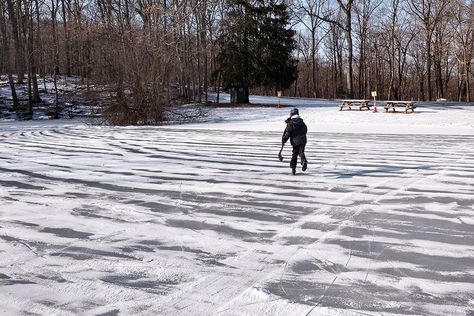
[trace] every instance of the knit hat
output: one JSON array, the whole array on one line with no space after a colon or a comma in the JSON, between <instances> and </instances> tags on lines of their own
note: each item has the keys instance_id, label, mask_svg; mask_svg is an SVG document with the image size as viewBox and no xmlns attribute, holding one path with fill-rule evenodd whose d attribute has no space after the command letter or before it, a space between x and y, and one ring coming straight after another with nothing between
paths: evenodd
<instances>
[{"instance_id":1,"label":"knit hat","mask_svg":"<svg viewBox=\"0 0 474 316\"><path fill-rule=\"evenodd\" d=\"M292 108L294 109L291 109L290 113L290 117L294 115L299 115L299 112L297 108Z\"/></svg>"}]
</instances>

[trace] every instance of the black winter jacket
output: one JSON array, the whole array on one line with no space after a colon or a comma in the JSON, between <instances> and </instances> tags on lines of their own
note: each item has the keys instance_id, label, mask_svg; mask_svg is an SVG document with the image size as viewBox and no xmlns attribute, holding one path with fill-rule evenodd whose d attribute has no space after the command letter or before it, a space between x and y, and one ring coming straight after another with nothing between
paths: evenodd
<instances>
[{"instance_id":1,"label":"black winter jacket","mask_svg":"<svg viewBox=\"0 0 474 316\"><path fill-rule=\"evenodd\" d=\"M298 116L289 118L285 121L287 125L282 137L282 144L286 143L289 138L292 146L306 144L307 140L306 133L307 135L307 127L302 119Z\"/></svg>"}]
</instances>

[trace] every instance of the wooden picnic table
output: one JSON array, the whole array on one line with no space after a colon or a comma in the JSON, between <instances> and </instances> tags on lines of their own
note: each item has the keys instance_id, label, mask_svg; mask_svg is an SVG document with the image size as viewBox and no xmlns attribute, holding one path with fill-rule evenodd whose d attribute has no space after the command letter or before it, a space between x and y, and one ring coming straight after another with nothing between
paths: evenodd
<instances>
[{"instance_id":1,"label":"wooden picnic table","mask_svg":"<svg viewBox=\"0 0 474 316\"><path fill-rule=\"evenodd\" d=\"M415 102L416 101L384 101L383 103L386 111L387 113L390 109L393 112L397 112L396 107L397 106L399 106L404 107L405 111L405 113L408 113L409 110L411 110L413 114L415 107L416 109Z\"/></svg>"},{"instance_id":2,"label":"wooden picnic table","mask_svg":"<svg viewBox=\"0 0 474 316\"><path fill-rule=\"evenodd\" d=\"M350 111L352 108L353 107L359 107L359 110L362 110L363 108L367 108L365 109L370 110L370 106L369 104L370 100L362 100L350 99L346 99L348 100L343 100L341 105L340 106L340 110L341 112L344 108L348 108Z\"/></svg>"}]
</instances>

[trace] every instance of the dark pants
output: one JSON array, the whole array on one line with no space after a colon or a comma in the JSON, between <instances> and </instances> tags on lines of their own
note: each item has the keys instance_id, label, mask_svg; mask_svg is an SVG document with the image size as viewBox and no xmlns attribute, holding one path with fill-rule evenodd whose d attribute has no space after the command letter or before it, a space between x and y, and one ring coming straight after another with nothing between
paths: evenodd
<instances>
[{"instance_id":1,"label":"dark pants","mask_svg":"<svg viewBox=\"0 0 474 316\"><path fill-rule=\"evenodd\" d=\"M294 169L296 168L298 155L300 156L300 161L302 165L305 162L307 162L304 151L305 149L305 144L300 144L302 145L293 145L292 157L290 162L290 166L293 170Z\"/></svg>"}]
</instances>

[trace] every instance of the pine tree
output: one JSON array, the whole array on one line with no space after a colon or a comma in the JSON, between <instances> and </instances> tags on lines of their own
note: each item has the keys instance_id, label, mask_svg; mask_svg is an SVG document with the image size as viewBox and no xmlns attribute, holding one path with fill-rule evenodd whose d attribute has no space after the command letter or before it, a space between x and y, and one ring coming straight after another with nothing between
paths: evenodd
<instances>
[{"instance_id":1,"label":"pine tree","mask_svg":"<svg viewBox=\"0 0 474 316\"><path fill-rule=\"evenodd\" d=\"M222 75L224 89L239 89L244 92L241 99L236 102L248 103L248 89L256 86L263 86L280 90L288 88L294 81L297 75L296 60L292 55L296 45L294 37L295 32L287 28L289 17L286 4L273 0L258 0L254 1L232 0L228 2L229 8L227 16L222 20L222 33L219 39L221 50L218 57L219 71Z\"/></svg>"},{"instance_id":2,"label":"pine tree","mask_svg":"<svg viewBox=\"0 0 474 316\"><path fill-rule=\"evenodd\" d=\"M223 30L219 39L219 43L221 50L218 56L219 69L218 70L222 75L224 89L244 89L246 97L240 102L248 103L248 88L252 85L251 81L252 75L255 71L250 64L252 54L250 50L251 44L255 40L250 38L253 33L252 28L254 23L251 19L251 7L247 1L230 1L228 4L228 11L227 16L223 18L222 23Z\"/></svg>"},{"instance_id":3,"label":"pine tree","mask_svg":"<svg viewBox=\"0 0 474 316\"><path fill-rule=\"evenodd\" d=\"M284 2L259 0L257 10L257 21L259 21L260 27L257 34L259 43L263 50L257 57L261 62L260 72L263 74L259 84L268 87L273 87L277 90L283 90L289 88L296 79L297 72L296 61L292 54L296 47L296 42L294 38L295 31L287 28L289 21L288 9Z\"/></svg>"}]
</instances>

